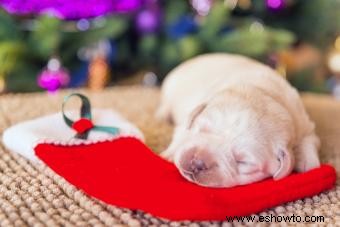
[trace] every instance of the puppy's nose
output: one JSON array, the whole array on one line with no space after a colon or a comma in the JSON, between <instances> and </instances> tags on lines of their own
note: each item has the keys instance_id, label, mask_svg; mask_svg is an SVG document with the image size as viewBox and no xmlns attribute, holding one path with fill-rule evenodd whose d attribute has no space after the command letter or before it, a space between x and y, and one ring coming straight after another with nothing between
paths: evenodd
<instances>
[{"instance_id":1,"label":"puppy's nose","mask_svg":"<svg viewBox=\"0 0 340 227\"><path fill-rule=\"evenodd\" d=\"M200 173L198 172L206 170L208 169L207 166L203 160L199 159L195 159L197 158L193 159L192 158L190 165L190 169L189 171L195 174Z\"/></svg>"},{"instance_id":2,"label":"puppy's nose","mask_svg":"<svg viewBox=\"0 0 340 227\"><path fill-rule=\"evenodd\" d=\"M196 177L201 174L208 171L211 167L215 165L214 163L216 163L214 156L209 152L203 149L192 149L181 155L178 165L179 169L181 170L184 175L191 178L195 176Z\"/></svg>"}]
</instances>

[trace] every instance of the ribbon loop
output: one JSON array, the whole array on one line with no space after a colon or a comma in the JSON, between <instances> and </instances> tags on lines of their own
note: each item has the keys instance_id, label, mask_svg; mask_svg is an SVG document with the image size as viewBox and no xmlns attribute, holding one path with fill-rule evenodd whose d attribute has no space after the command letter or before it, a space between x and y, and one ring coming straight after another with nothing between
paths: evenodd
<instances>
[{"instance_id":1,"label":"ribbon loop","mask_svg":"<svg viewBox=\"0 0 340 227\"><path fill-rule=\"evenodd\" d=\"M65 97L62 106L62 110L63 118L66 124L77 132L76 136L75 137L79 139L87 139L88 135L91 130L95 130L104 132L115 135L119 133L119 129L115 127L102 126L98 126L94 125L92 121L91 106L89 99L85 96L81 94L77 93L72 94ZM82 105L81 103L80 115L80 119L76 121L74 121L67 117L64 111L67 101L74 96L75 96L81 99Z\"/></svg>"}]
</instances>

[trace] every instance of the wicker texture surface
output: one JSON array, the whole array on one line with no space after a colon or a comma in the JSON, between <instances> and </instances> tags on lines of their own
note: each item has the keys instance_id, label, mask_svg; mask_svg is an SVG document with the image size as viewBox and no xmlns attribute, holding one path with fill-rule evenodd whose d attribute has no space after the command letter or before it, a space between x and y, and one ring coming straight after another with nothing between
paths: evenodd
<instances>
[{"instance_id":1,"label":"wicker texture surface","mask_svg":"<svg viewBox=\"0 0 340 227\"><path fill-rule=\"evenodd\" d=\"M169 226L254 226L267 226L269 223L236 222L232 223L226 222L172 222L156 218L139 211L134 211L106 205L96 200L90 198L75 188L42 164L33 164L18 155L9 153L0 142L0 226ZM171 139L172 127L166 123L157 121L153 116L159 101L159 91L155 89L138 87L116 87L97 93L90 92L83 90L82 92L91 98L92 106L98 108L114 108L140 128L146 136L146 142L154 151L159 152L165 148ZM322 140L321 156L323 161L335 165L339 174L340 168L340 103L326 96L305 94L303 98L307 109L317 126L317 131ZM0 136L5 128L19 122L59 111L63 96L70 93L70 91L63 91L56 95L50 96L41 93L9 95L0 96ZM263 212L257 215L322 215L326 218L324 223L314 223L315 226L340 226L340 185L332 190L313 197L286 204ZM288 222L284 225L296 225L297 223ZM281 222L272 225L283 225Z\"/></svg>"}]
</instances>

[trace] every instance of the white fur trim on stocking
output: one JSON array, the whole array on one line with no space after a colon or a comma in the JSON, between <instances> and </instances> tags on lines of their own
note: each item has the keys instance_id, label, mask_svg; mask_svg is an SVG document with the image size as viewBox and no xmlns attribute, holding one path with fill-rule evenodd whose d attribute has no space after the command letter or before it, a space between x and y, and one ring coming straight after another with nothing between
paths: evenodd
<instances>
[{"instance_id":1,"label":"white fur trim on stocking","mask_svg":"<svg viewBox=\"0 0 340 227\"><path fill-rule=\"evenodd\" d=\"M3 142L6 148L11 151L19 154L30 160L35 161L37 160L33 149L36 144L37 143L43 140L50 141L54 141L60 144L69 144L71 141L80 143L79 139L74 139L75 131L65 124L61 112L58 113L46 116L23 122L15 125L5 130L3 134ZM139 129L116 112L110 110L100 109L93 109L92 114L92 121L94 125L116 127L120 129L120 135L137 137L139 139L143 141L144 139L142 132ZM92 130L94 131L90 131L89 136L87 141L91 142L109 140L116 136L108 133ZM75 121L79 119L79 112L75 111L70 111L65 114Z\"/></svg>"}]
</instances>

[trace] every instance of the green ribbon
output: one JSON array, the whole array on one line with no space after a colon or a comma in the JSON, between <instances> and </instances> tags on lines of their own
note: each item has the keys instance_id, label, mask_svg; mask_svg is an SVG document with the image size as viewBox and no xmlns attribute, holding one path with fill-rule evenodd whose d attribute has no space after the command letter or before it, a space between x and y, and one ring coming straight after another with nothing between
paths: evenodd
<instances>
[{"instance_id":1,"label":"green ribbon","mask_svg":"<svg viewBox=\"0 0 340 227\"><path fill-rule=\"evenodd\" d=\"M70 98L75 96L81 99L82 104L81 105L80 116L81 118L85 118L91 121L92 121L91 106L89 99L85 96L76 92L65 97L62 106L62 110L63 118L65 122L68 126L72 128L72 126L74 123L74 121L67 117L64 111L66 103ZM87 139L88 137L89 131L92 131L90 130L105 132L113 135L117 135L119 132L119 128L114 127L102 126L95 125L90 129L83 133L78 133L74 136L79 139Z\"/></svg>"}]
</instances>

